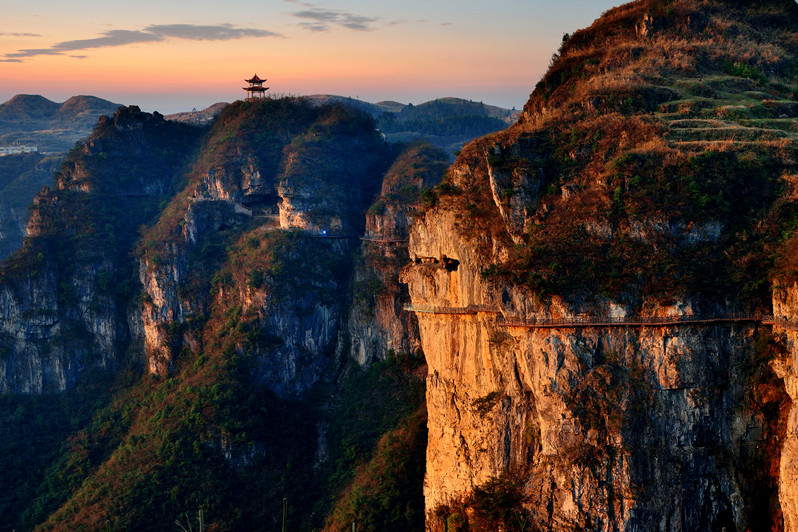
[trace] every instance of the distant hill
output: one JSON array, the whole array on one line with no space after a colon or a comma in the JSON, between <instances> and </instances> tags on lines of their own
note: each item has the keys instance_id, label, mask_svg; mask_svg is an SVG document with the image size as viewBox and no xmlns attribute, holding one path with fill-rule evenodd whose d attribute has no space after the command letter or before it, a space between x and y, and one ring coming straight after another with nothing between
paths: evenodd
<instances>
[{"instance_id":1,"label":"distant hill","mask_svg":"<svg viewBox=\"0 0 798 532\"><path fill-rule=\"evenodd\" d=\"M425 140L447 151L451 158L466 143L477 137L503 129L515 122L521 112L463 99L450 97L442 98L416 105L390 101L379 102L375 104L352 98L332 95L313 95L305 97L315 105L321 105L331 103L340 103L354 107L371 115L376 119L378 128L386 135L387 140L394 142Z\"/></svg>"},{"instance_id":2,"label":"distant hill","mask_svg":"<svg viewBox=\"0 0 798 532\"><path fill-rule=\"evenodd\" d=\"M195 110L171 114L165 116L165 119L179 122L195 124L206 124L213 120L229 103L225 102L219 102L199 111Z\"/></svg>"},{"instance_id":3,"label":"distant hill","mask_svg":"<svg viewBox=\"0 0 798 532\"><path fill-rule=\"evenodd\" d=\"M518 117L518 112L458 98L442 98L417 105L408 104L396 112L387 112L380 115L377 122L380 130L385 134L389 141L411 141L421 139L428 141L454 155L464 145L475 138L504 129L513 123Z\"/></svg>"},{"instance_id":4,"label":"distant hill","mask_svg":"<svg viewBox=\"0 0 798 532\"><path fill-rule=\"evenodd\" d=\"M0 123L7 122L16 122L18 126L27 128L32 126L34 123L51 119L60 108L60 105L41 96L37 95L17 95L6 102L0 105Z\"/></svg>"},{"instance_id":5,"label":"distant hill","mask_svg":"<svg viewBox=\"0 0 798 532\"><path fill-rule=\"evenodd\" d=\"M94 96L75 96L60 104L38 95L17 95L0 105L0 145L24 144L37 146L40 151L49 152L67 151L79 140L87 136L92 130L100 116L113 114L120 105Z\"/></svg>"},{"instance_id":6,"label":"distant hill","mask_svg":"<svg viewBox=\"0 0 798 532\"><path fill-rule=\"evenodd\" d=\"M339 103L350 106L376 117L385 112L390 111L390 108L384 107L379 104L372 103L353 98L334 95L317 94L303 97L316 106L326 105L332 103Z\"/></svg>"},{"instance_id":7,"label":"distant hill","mask_svg":"<svg viewBox=\"0 0 798 532\"><path fill-rule=\"evenodd\" d=\"M74 96L62 103L57 103L39 95L23 95L15 96L0 105L0 146L21 145L35 145L40 152L0 157L0 259L5 258L21 245L29 215L28 207L35 194L45 185L51 183L53 174L60 164L62 154L74 146L76 142L88 136L101 116L113 114L120 105L91 95Z\"/></svg>"},{"instance_id":8,"label":"distant hill","mask_svg":"<svg viewBox=\"0 0 798 532\"><path fill-rule=\"evenodd\" d=\"M368 114L375 119L377 126L389 142L409 142L424 140L446 151L451 159L465 144L478 137L504 129L516 121L521 112L469 100L451 97L440 98L417 105L400 103L395 101L384 101L372 103L354 98L327 94L316 94L302 97L316 107L336 103L348 106ZM167 115L166 119L183 123L202 124L210 123L228 104L221 102L199 111L195 110Z\"/></svg>"},{"instance_id":9,"label":"distant hill","mask_svg":"<svg viewBox=\"0 0 798 532\"><path fill-rule=\"evenodd\" d=\"M407 104L403 104L399 102L393 101L382 101L375 104L375 105L387 111L392 112L400 112L403 108L407 106Z\"/></svg>"},{"instance_id":10,"label":"distant hill","mask_svg":"<svg viewBox=\"0 0 798 532\"><path fill-rule=\"evenodd\" d=\"M500 119L509 123L517 119L519 112L465 99L448 97L441 98L414 106L411 104L404 107L397 113L405 120L416 119L437 119L460 115L481 116L486 116Z\"/></svg>"},{"instance_id":11,"label":"distant hill","mask_svg":"<svg viewBox=\"0 0 798 532\"><path fill-rule=\"evenodd\" d=\"M317 94L304 97L316 105L321 105L331 103L343 103L359 109L368 113L375 117L379 117L384 113L389 113L401 115L403 119L424 119L441 118L460 115L487 116L504 120L509 124L513 123L520 113L519 111L511 110L459 98L449 97L440 98L417 105L400 103L395 101L383 101L375 103L371 103L354 98L332 95Z\"/></svg>"}]
</instances>

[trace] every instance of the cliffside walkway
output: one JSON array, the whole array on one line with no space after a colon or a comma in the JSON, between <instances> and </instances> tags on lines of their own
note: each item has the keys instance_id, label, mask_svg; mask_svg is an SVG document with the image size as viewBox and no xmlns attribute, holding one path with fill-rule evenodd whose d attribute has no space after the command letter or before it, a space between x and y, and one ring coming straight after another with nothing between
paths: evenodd
<instances>
[{"instance_id":1,"label":"cliffside walkway","mask_svg":"<svg viewBox=\"0 0 798 532\"><path fill-rule=\"evenodd\" d=\"M772 315L765 315L734 313L725 313L711 316L657 316L641 317L581 316L566 318L545 318L533 320L526 320L503 316L497 320L497 324L504 327L531 328L537 329L546 328L578 328L601 327L664 327L678 325L705 325L719 323L762 323L771 326L777 322Z\"/></svg>"},{"instance_id":2,"label":"cliffside walkway","mask_svg":"<svg viewBox=\"0 0 798 532\"><path fill-rule=\"evenodd\" d=\"M323 239L336 239L341 240L346 239L355 240L360 237L352 235L330 234L312 234L310 235L312 238Z\"/></svg>"},{"instance_id":3,"label":"cliffside walkway","mask_svg":"<svg viewBox=\"0 0 798 532\"><path fill-rule=\"evenodd\" d=\"M765 325L774 325L788 329L798 330L798 322L790 321L784 318L758 313L724 313L708 316L635 316L618 317L606 316L579 316L563 318L542 318L526 319L505 316L499 308L485 305L471 305L464 307L450 307L406 305L405 310L419 313L449 315L475 315L479 313L497 314L496 324L502 327L537 329L606 327L664 327L682 325L706 325L722 323L759 323Z\"/></svg>"},{"instance_id":4,"label":"cliffside walkway","mask_svg":"<svg viewBox=\"0 0 798 532\"><path fill-rule=\"evenodd\" d=\"M484 305L470 305L466 307L446 307L409 305L405 305L404 310L420 313L459 315L475 315L479 313L501 314L501 311L496 307Z\"/></svg>"},{"instance_id":5,"label":"cliffside walkway","mask_svg":"<svg viewBox=\"0 0 798 532\"><path fill-rule=\"evenodd\" d=\"M360 237L361 241L374 243L381 244L394 244L405 243L409 242L409 239L405 238L404 239L400 238L381 238L365 237Z\"/></svg>"}]
</instances>

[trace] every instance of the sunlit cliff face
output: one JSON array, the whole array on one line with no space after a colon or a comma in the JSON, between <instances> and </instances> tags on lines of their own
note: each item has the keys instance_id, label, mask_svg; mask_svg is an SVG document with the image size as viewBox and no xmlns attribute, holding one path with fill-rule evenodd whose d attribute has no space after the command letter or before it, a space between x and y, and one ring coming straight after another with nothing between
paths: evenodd
<instances>
[{"instance_id":1,"label":"sunlit cliff face","mask_svg":"<svg viewBox=\"0 0 798 532\"><path fill-rule=\"evenodd\" d=\"M437 203L413 224L410 241L411 264L404 271L429 368L427 395L430 433L425 487L428 529L441 530L455 521L477 526L517 526L511 516L563 530L698 529L708 527L744 528L755 522L792 522L791 482L779 473L792 467L791 444L785 442L791 374L790 323L768 321L655 324L657 317L768 313L783 306L779 286L793 286L792 246L779 229L790 223L796 144L786 125L796 111L794 82L778 73L795 66L795 49L777 55L762 35L794 36L795 5L775 4L754 13L714 3L675 2L664 5L640 2L620 7L566 40L515 126L466 146L437 194ZM581 318L629 319L627 326L574 326ZM717 48L731 25L746 35ZM539 327L548 320L564 320L563 327ZM756 64L747 61L751 50L760 50ZM489 506L501 495L507 503L502 508ZM753 95L766 87L772 99Z\"/></svg>"}]
</instances>

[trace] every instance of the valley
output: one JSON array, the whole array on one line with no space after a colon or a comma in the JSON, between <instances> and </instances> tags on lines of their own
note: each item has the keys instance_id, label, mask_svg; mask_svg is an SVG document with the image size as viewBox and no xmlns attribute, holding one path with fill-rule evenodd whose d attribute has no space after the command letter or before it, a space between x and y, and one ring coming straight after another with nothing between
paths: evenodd
<instances>
[{"instance_id":1,"label":"valley","mask_svg":"<svg viewBox=\"0 0 798 532\"><path fill-rule=\"evenodd\" d=\"M207 531L288 530L573 531L798 530L795 414L798 305L798 127L798 4L790 1L638 0L609 10L588 27L566 36L519 116L466 100L442 99L411 107L391 102L352 105L340 97L274 97L214 106L208 119L174 119L125 105L98 119L91 134L73 147L33 199L23 243L0 266L0 430L11 436L0 442L1 530L164 530L202 514ZM469 142L419 142L414 133L445 139L456 125ZM26 154L42 174L48 167L41 154Z\"/></svg>"}]
</instances>

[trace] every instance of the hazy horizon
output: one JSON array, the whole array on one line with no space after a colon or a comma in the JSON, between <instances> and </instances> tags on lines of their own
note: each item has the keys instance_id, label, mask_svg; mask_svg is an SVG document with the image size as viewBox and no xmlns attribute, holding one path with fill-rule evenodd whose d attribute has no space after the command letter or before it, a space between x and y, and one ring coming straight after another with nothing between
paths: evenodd
<instances>
[{"instance_id":1,"label":"hazy horizon","mask_svg":"<svg viewBox=\"0 0 798 532\"><path fill-rule=\"evenodd\" d=\"M283 0L255 4L247 0L232 0L223 4L201 0L141 1L133 5L113 5L97 0L86 0L78 6L52 0L40 0L8 6L0 29L0 102L19 94L39 94L58 103L81 93L166 114L203 108L220 101L232 101L243 98L243 80L255 73L267 79L272 93L296 95L333 94L373 102L389 100L415 104L441 97L459 97L507 108L522 108L564 35L587 25L618 2L605 0L567 0L553 4L539 0L499 0L488 6L478 0L447 0L373 4L357 0L314 2Z\"/></svg>"},{"instance_id":2,"label":"hazy horizon","mask_svg":"<svg viewBox=\"0 0 798 532\"><path fill-rule=\"evenodd\" d=\"M237 100L242 100L246 98L246 93L242 92L237 98L221 98L214 99L214 95L201 95L186 103L185 97L182 102L170 95L160 102L157 98L147 98L141 101L135 100L136 95L130 95L130 99L124 100L109 98L99 94L74 94L66 96L59 95L52 97L45 94L21 93L12 95L5 99L0 100L0 104L4 104L15 96L24 95L41 96L60 105L73 96L93 96L122 105L134 105L146 112L158 112L165 115L191 111L195 109L199 111L218 103L231 103ZM438 95L427 97L420 97L415 100L408 101L398 100L394 98L365 98L361 95L323 93L305 94L281 94L269 92L268 95L272 97L295 96L302 97L320 95L347 97L374 104L385 101L392 101L407 104L417 105L437 99L450 97L474 101L507 109L521 110L524 104L504 105L490 101L480 100L447 94ZM200 103L192 105L190 101L195 101Z\"/></svg>"}]
</instances>

